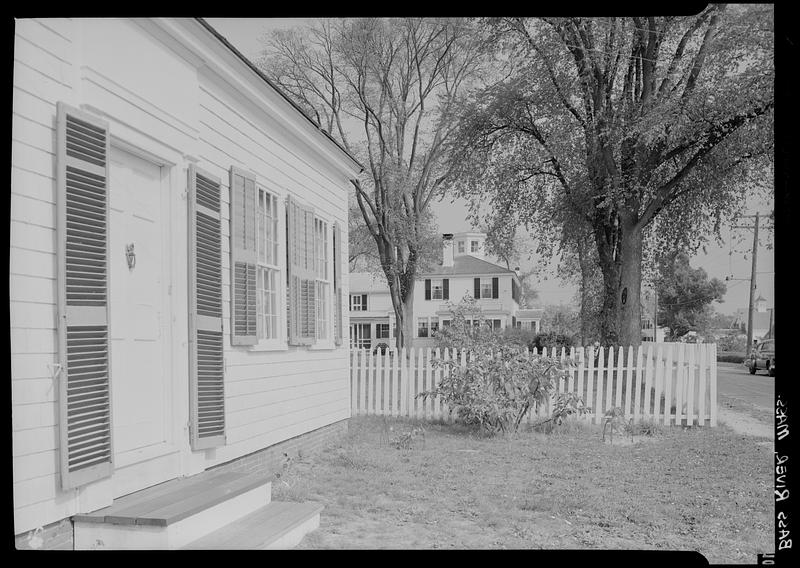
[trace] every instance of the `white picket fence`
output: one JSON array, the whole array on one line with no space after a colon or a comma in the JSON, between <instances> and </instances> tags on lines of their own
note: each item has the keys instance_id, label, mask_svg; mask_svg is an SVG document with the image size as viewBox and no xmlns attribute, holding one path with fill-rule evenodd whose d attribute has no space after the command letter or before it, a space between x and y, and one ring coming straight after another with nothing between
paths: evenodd
<instances>
[{"instance_id":1,"label":"white picket fence","mask_svg":"<svg viewBox=\"0 0 800 568\"><path fill-rule=\"evenodd\" d=\"M549 351L550 357L569 358L575 363L567 377L559 381L557 393L572 392L579 394L592 410L589 420L598 425L606 411L620 406L626 418L633 417L635 421L646 418L665 424L703 425L717 426L717 344L648 343L635 349L582 347ZM443 402L434 397L423 399L414 398L418 393L430 390L437 385L443 369L432 364L434 358L459 359L463 366L471 354L462 350L404 349L399 352L395 350L375 353L362 349L353 349L350 353L351 405L352 415L376 415L449 420L453 418ZM526 418L529 423L550 416L552 400L530 411ZM539 355L548 356L548 349L544 349Z\"/></svg>"}]
</instances>

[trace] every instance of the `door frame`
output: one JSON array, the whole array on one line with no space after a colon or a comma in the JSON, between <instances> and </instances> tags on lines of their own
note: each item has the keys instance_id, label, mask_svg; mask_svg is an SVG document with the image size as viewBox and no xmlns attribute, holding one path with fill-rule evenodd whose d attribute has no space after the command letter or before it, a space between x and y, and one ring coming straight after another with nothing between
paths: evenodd
<instances>
[{"instance_id":1,"label":"door frame","mask_svg":"<svg viewBox=\"0 0 800 568\"><path fill-rule=\"evenodd\" d=\"M162 328L168 335L162 346L169 354L165 376L170 378L169 408L164 409L168 419L167 438L172 441L171 449L143 457L139 460L122 464L115 461L112 483L114 494L118 493L113 476L120 478L119 471L135 464L150 461L157 463L159 457L173 455L177 465L173 470L177 477L186 475L191 454L188 424L189 416L188 324L187 255L188 246L186 208L185 164L187 156L143 133L117 121L113 117L105 116L109 123L111 151L122 150L161 168L161 191L166 193L166 198L160 202L168 207L161 219L165 229L162 253L166 256L161 266L167 266L162 272L167 292L163 295Z\"/></svg>"}]
</instances>

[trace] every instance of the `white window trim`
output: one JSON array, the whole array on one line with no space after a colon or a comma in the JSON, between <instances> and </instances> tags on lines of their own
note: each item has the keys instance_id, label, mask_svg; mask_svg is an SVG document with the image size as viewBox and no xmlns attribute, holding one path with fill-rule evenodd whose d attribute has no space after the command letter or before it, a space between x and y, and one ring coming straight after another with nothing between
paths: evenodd
<instances>
[{"instance_id":1,"label":"white window trim","mask_svg":"<svg viewBox=\"0 0 800 568\"><path fill-rule=\"evenodd\" d=\"M470 253L479 252L479 241L475 240L471 240L470 243Z\"/></svg>"},{"instance_id":2,"label":"white window trim","mask_svg":"<svg viewBox=\"0 0 800 568\"><path fill-rule=\"evenodd\" d=\"M316 276L316 266L315 269L315 284L321 281L327 283L327 295L328 315L326 328L327 338L321 338L317 335L315 343L307 347L310 350L331 350L336 348L334 337L333 315L334 305L333 282L333 240L332 236L333 226L333 221L324 217L314 214L315 221L319 220L326 224L326 228L325 250L327 253L326 267L327 279L323 279ZM314 245L316 248L316 229L314 232ZM319 321L315 308L315 316L317 322ZM317 331L319 326L314 326Z\"/></svg>"},{"instance_id":3,"label":"white window trim","mask_svg":"<svg viewBox=\"0 0 800 568\"><path fill-rule=\"evenodd\" d=\"M493 280L490 276L489 278L481 277L480 280L480 299L493 299L492 296L493 285L492 282ZM484 296L483 291L484 293L484 284L488 281L489 287L489 296Z\"/></svg>"},{"instance_id":4,"label":"white window trim","mask_svg":"<svg viewBox=\"0 0 800 568\"><path fill-rule=\"evenodd\" d=\"M281 205L286 200L286 193L267 183L257 179L256 184L257 190L263 190L272 195L277 199L278 208L276 212L278 223L278 261L277 266L279 271L276 302L278 315L278 337L266 339L259 339L257 343L248 347L248 351L256 352L275 351L288 351L287 337L286 306L286 242L285 213ZM257 258L256 264L259 268L260 264ZM258 196L255 204L258 206Z\"/></svg>"},{"instance_id":5,"label":"white window trim","mask_svg":"<svg viewBox=\"0 0 800 568\"><path fill-rule=\"evenodd\" d=\"M443 300L444 292L444 287L443 283L444 279L431 279L431 300ZM435 285L438 281L439 286L439 290L442 297L436 298L434 294Z\"/></svg>"},{"instance_id":6,"label":"white window trim","mask_svg":"<svg viewBox=\"0 0 800 568\"><path fill-rule=\"evenodd\" d=\"M350 294L350 311L365 311L362 302L362 298L363 294ZM355 308L355 304L354 299L358 298L358 309Z\"/></svg>"},{"instance_id":7,"label":"white window trim","mask_svg":"<svg viewBox=\"0 0 800 568\"><path fill-rule=\"evenodd\" d=\"M458 248L457 250L459 254L462 254L466 252L466 248L465 241L461 240L459 241L458 242Z\"/></svg>"}]
</instances>

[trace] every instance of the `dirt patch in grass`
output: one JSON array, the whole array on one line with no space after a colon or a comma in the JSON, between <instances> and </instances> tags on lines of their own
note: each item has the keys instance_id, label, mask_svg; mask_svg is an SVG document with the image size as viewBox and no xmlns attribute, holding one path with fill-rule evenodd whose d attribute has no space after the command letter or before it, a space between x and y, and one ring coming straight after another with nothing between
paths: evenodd
<instances>
[{"instance_id":1,"label":"dirt patch in grass","mask_svg":"<svg viewBox=\"0 0 800 568\"><path fill-rule=\"evenodd\" d=\"M602 444L599 428L581 423L550 434L527 432L511 438L488 438L460 426L426 424L424 447L419 439L412 450L398 450L382 441L383 419L371 417L352 418L346 440L309 460L299 460L273 487L273 500L312 500L325 504L320 528L306 537L299 549L440 548L654 549L699 551L712 563L754 563L758 552L772 552L774 515L772 496L771 450L725 428L663 428L655 437L637 436L632 443ZM412 422L391 420L396 432L411 429Z\"/></svg>"}]
</instances>

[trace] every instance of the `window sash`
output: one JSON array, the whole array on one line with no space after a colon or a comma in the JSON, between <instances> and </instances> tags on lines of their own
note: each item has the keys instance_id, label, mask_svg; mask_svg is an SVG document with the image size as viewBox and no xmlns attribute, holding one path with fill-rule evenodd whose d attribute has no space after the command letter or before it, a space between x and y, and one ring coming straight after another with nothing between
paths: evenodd
<instances>
[{"instance_id":1,"label":"window sash","mask_svg":"<svg viewBox=\"0 0 800 568\"><path fill-rule=\"evenodd\" d=\"M481 286L481 298L492 298L493 292L493 287L491 278L487 279L481 278L480 282Z\"/></svg>"},{"instance_id":2,"label":"window sash","mask_svg":"<svg viewBox=\"0 0 800 568\"><path fill-rule=\"evenodd\" d=\"M383 324L376 324L376 339L388 339L390 336L390 325L387 323Z\"/></svg>"},{"instance_id":3,"label":"window sash","mask_svg":"<svg viewBox=\"0 0 800 568\"><path fill-rule=\"evenodd\" d=\"M471 253L472 252L478 252L478 241L471 241L470 246Z\"/></svg>"},{"instance_id":4,"label":"window sash","mask_svg":"<svg viewBox=\"0 0 800 568\"><path fill-rule=\"evenodd\" d=\"M351 295L351 311L362 311L362 295Z\"/></svg>"},{"instance_id":5,"label":"window sash","mask_svg":"<svg viewBox=\"0 0 800 568\"><path fill-rule=\"evenodd\" d=\"M443 300L443 280L439 279L440 280L431 280L431 298L435 300Z\"/></svg>"},{"instance_id":6,"label":"window sash","mask_svg":"<svg viewBox=\"0 0 800 568\"><path fill-rule=\"evenodd\" d=\"M458 252L460 253L464 253L465 251L465 245L464 241L459 241L458 244Z\"/></svg>"},{"instance_id":7,"label":"window sash","mask_svg":"<svg viewBox=\"0 0 800 568\"><path fill-rule=\"evenodd\" d=\"M330 318L330 312L329 283L321 280L316 280L316 295L315 299L316 315L316 334L317 339L328 339L328 330Z\"/></svg>"},{"instance_id":8,"label":"window sash","mask_svg":"<svg viewBox=\"0 0 800 568\"><path fill-rule=\"evenodd\" d=\"M418 318L418 337L423 338L428 337L428 322L427 318Z\"/></svg>"}]
</instances>

